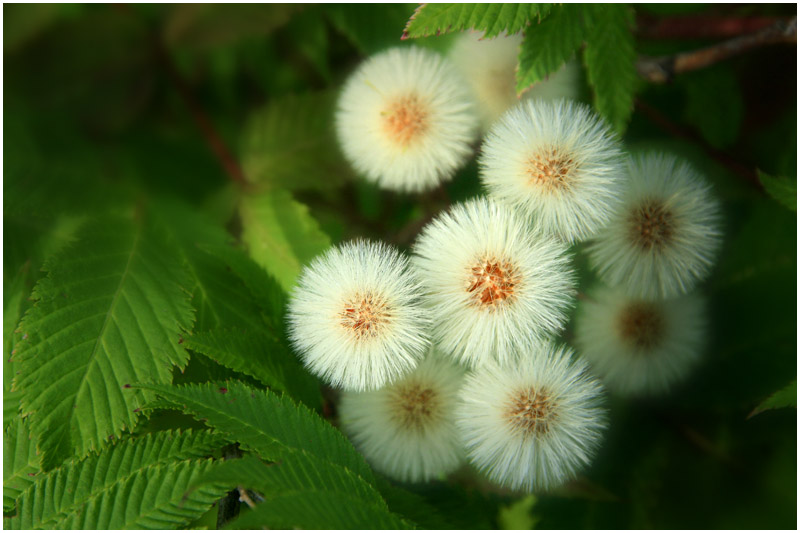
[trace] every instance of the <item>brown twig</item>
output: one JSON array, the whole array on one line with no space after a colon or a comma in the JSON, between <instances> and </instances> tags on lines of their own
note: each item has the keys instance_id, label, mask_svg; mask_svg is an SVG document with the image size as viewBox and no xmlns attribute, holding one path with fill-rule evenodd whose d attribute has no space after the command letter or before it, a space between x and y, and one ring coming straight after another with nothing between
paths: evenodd
<instances>
[{"instance_id":1,"label":"brown twig","mask_svg":"<svg viewBox=\"0 0 800 533\"><path fill-rule=\"evenodd\" d=\"M652 122L668 133L676 137L686 139L701 146L710 156L733 173L741 177L759 189L763 188L753 168L738 161L726 153L712 146L704 139L693 131L671 121L667 116L643 101L637 98L634 102L636 110L640 112Z\"/></svg>"},{"instance_id":2,"label":"brown twig","mask_svg":"<svg viewBox=\"0 0 800 533\"><path fill-rule=\"evenodd\" d=\"M248 494L246 490L243 486L239 486L238 489L240 501L245 502L251 509L255 508L255 504Z\"/></svg>"},{"instance_id":3,"label":"brown twig","mask_svg":"<svg viewBox=\"0 0 800 533\"><path fill-rule=\"evenodd\" d=\"M640 14L637 18L636 28L638 37L646 39L715 39L728 38L759 31L780 21L781 17L771 16L731 16L709 15L683 15L659 18L646 14Z\"/></svg>"},{"instance_id":4,"label":"brown twig","mask_svg":"<svg viewBox=\"0 0 800 533\"><path fill-rule=\"evenodd\" d=\"M795 16L790 19L781 19L769 26L751 34L742 36L702 49L669 56L655 57L641 56L637 62L637 70L640 76L651 83L664 83L670 81L676 74L700 69L751 49L771 44L782 43L796 43L797 33L797 20Z\"/></svg>"},{"instance_id":5,"label":"brown twig","mask_svg":"<svg viewBox=\"0 0 800 533\"><path fill-rule=\"evenodd\" d=\"M182 77L168 51L160 43L157 49L159 58L168 76L186 105L208 146L215 156L230 179L244 187L247 183L243 170L194 96L188 84Z\"/></svg>"}]
</instances>

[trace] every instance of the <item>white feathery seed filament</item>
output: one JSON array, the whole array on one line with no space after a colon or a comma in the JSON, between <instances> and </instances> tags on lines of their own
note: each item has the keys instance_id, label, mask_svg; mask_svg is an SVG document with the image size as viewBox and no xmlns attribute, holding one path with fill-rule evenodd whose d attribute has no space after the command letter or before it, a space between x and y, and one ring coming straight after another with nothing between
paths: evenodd
<instances>
[{"instance_id":1,"label":"white feathery seed filament","mask_svg":"<svg viewBox=\"0 0 800 533\"><path fill-rule=\"evenodd\" d=\"M579 304L575 325L575 339L576 347L611 391L624 396L632 396L664 393L687 376L698 360L705 342L706 328L705 305L701 297L691 294L668 299L650 301L628 297L623 290L607 287L599 287L591 292L588 298Z\"/></svg>"},{"instance_id":2,"label":"white feathery seed filament","mask_svg":"<svg viewBox=\"0 0 800 533\"><path fill-rule=\"evenodd\" d=\"M588 465L599 446L602 432L606 425L606 411L601 406L602 388L597 380L588 374L586 362L574 359L571 350L545 342L507 364L490 363L468 374L461 392L461 400L456 415L456 423L464 438L469 461L495 483L513 490L544 491L552 489L575 477L579 471Z\"/></svg>"},{"instance_id":3,"label":"white feathery seed filament","mask_svg":"<svg viewBox=\"0 0 800 533\"><path fill-rule=\"evenodd\" d=\"M472 97L461 75L447 59L432 51L416 47L397 47L368 58L346 82L338 101L336 116L337 136L345 156L355 169L367 179L384 188L400 192L419 192L433 188L450 179L472 154L471 146L477 134L477 118Z\"/></svg>"},{"instance_id":4,"label":"white feathery seed filament","mask_svg":"<svg viewBox=\"0 0 800 533\"><path fill-rule=\"evenodd\" d=\"M463 447L455 426L454 414L464 371L432 350L416 370L397 381L378 390L359 393L345 392L342 396L339 412L342 429L376 469L396 479L412 482L426 481L452 472L463 460Z\"/></svg>"},{"instance_id":5,"label":"white feathery seed filament","mask_svg":"<svg viewBox=\"0 0 800 533\"><path fill-rule=\"evenodd\" d=\"M574 294L574 280L564 244L533 233L525 220L511 208L483 198L479 198L453 207L424 227L414 246L412 259L425 289L424 299L434 319L433 337L439 349L463 364L472 367L494 360L502 361L540 339L559 331L563 325Z\"/></svg>"},{"instance_id":6,"label":"white feathery seed filament","mask_svg":"<svg viewBox=\"0 0 800 533\"><path fill-rule=\"evenodd\" d=\"M673 156L652 152L646 152L629 158L627 166L628 177L622 196L622 203L615 211L610 221L594 238L587 249L591 264L605 283L623 289L629 296L647 299L668 298L687 293L708 276L721 243L720 214L719 203L713 198L709 185L690 165Z\"/></svg>"},{"instance_id":7,"label":"white feathery seed filament","mask_svg":"<svg viewBox=\"0 0 800 533\"><path fill-rule=\"evenodd\" d=\"M350 390L376 389L413 370L429 345L430 314L421 305L421 286L415 274L409 269L408 260L388 245L358 240L333 248L304 268L290 301L288 317L291 342L310 371L334 386Z\"/></svg>"},{"instance_id":8,"label":"white feathery seed filament","mask_svg":"<svg viewBox=\"0 0 800 533\"><path fill-rule=\"evenodd\" d=\"M520 103L504 114L492 127L485 139L480 157L481 179L490 197L517 208L530 217L541 231L569 243L589 238L608 222L619 202L619 194L624 172L619 141L608 125L587 106L569 101L528 100Z\"/></svg>"}]
</instances>

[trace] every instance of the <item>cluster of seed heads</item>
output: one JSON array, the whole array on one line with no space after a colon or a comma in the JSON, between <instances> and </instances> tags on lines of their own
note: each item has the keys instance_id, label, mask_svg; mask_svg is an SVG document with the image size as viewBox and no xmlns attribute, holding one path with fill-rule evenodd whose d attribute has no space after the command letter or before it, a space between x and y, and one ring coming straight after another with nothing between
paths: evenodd
<instances>
[{"instance_id":1,"label":"cluster of seed heads","mask_svg":"<svg viewBox=\"0 0 800 533\"><path fill-rule=\"evenodd\" d=\"M571 479L590 462L599 445L606 422L601 379L612 391L627 394L662 391L681 378L699 353L703 336L703 311L699 298L688 293L709 274L719 242L718 208L702 178L675 157L652 153L627 157L616 134L589 107L572 101L528 96L499 117L484 136L479 161L487 196L454 205L420 230L409 257L387 244L358 240L336 246L304 267L289 305L290 339L309 370L343 391L339 407L341 426L374 467L395 478L417 482L447 475L467 459L497 485L529 491L548 490ZM403 192L425 191L446 182L467 160L483 124L506 94L491 95L514 86L487 79L486 72L459 71L457 50L475 51L469 34L449 59L419 48L395 48L367 60L345 83L335 123L343 152L358 172L381 187ZM576 282L568 247L583 242L591 264L604 284L583 300L575 328L576 352L555 340L566 325L569 309L575 304Z\"/></svg>"}]
</instances>

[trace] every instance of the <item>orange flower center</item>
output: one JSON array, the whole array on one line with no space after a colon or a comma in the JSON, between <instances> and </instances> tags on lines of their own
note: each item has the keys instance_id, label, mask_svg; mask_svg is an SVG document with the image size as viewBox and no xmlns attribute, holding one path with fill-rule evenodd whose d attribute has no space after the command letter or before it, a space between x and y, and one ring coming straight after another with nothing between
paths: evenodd
<instances>
[{"instance_id":1,"label":"orange flower center","mask_svg":"<svg viewBox=\"0 0 800 533\"><path fill-rule=\"evenodd\" d=\"M421 429L427 426L435 417L439 402L438 394L434 390L419 383L410 383L396 386L392 398L395 406L394 413L398 421L403 427Z\"/></svg>"},{"instance_id":2,"label":"orange flower center","mask_svg":"<svg viewBox=\"0 0 800 533\"><path fill-rule=\"evenodd\" d=\"M488 259L479 261L471 270L466 291L473 295L473 302L482 307L490 307L495 306L513 297L515 288L518 284L518 277L513 266L506 261Z\"/></svg>"},{"instance_id":3,"label":"orange flower center","mask_svg":"<svg viewBox=\"0 0 800 533\"><path fill-rule=\"evenodd\" d=\"M421 138L428 128L429 124L429 112L416 94L398 97L390 103L382 114L384 131L392 142L404 148Z\"/></svg>"},{"instance_id":4,"label":"orange flower center","mask_svg":"<svg viewBox=\"0 0 800 533\"><path fill-rule=\"evenodd\" d=\"M370 294L355 297L345 305L343 310L340 314L341 324L344 328L350 330L356 338L374 337L379 334L380 330L388 321L391 315L384 300L375 296Z\"/></svg>"},{"instance_id":5,"label":"orange flower center","mask_svg":"<svg viewBox=\"0 0 800 533\"><path fill-rule=\"evenodd\" d=\"M530 387L516 392L511 398L506 411L506 417L510 424L524 435L541 435L547 433L556 416L554 409L555 403L546 389Z\"/></svg>"},{"instance_id":6,"label":"orange flower center","mask_svg":"<svg viewBox=\"0 0 800 533\"><path fill-rule=\"evenodd\" d=\"M546 191L551 192L568 189L570 182L570 178L578 166L572 157L555 148L548 148L540 151L530 157L526 170L529 178L529 184L540 187Z\"/></svg>"}]
</instances>

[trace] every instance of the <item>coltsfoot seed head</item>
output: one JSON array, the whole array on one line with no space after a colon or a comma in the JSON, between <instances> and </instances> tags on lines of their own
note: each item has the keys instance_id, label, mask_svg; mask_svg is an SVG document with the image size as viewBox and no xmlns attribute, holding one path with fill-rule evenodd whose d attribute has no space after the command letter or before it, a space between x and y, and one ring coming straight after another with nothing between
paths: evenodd
<instances>
[{"instance_id":1,"label":"coltsfoot seed head","mask_svg":"<svg viewBox=\"0 0 800 533\"><path fill-rule=\"evenodd\" d=\"M664 300L648 301L628 297L619 289L601 287L592 293L588 299L580 303L575 326L575 343L579 351L610 390L626 396L664 392L687 375L698 359L704 344L706 328L705 305L699 296L692 294Z\"/></svg>"},{"instance_id":2,"label":"coltsfoot seed head","mask_svg":"<svg viewBox=\"0 0 800 533\"><path fill-rule=\"evenodd\" d=\"M455 427L454 414L459 389L463 379L463 370L432 351L413 372L379 390L359 393L344 392L339 407L340 419L343 430L376 469L395 479L408 482L426 481L451 472L463 462L463 447Z\"/></svg>"},{"instance_id":3,"label":"coltsfoot seed head","mask_svg":"<svg viewBox=\"0 0 800 533\"><path fill-rule=\"evenodd\" d=\"M474 367L493 360L504 361L512 354L523 351L536 341L558 331L563 325L574 294L574 278L564 244L531 232L526 220L509 207L483 198L452 206L450 211L438 217L423 229L413 248L412 261L425 288L424 298L431 311L434 322L433 336L439 349L463 364Z\"/></svg>"},{"instance_id":4,"label":"coltsfoot seed head","mask_svg":"<svg viewBox=\"0 0 800 533\"><path fill-rule=\"evenodd\" d=\"M369 58L348 80L339 99L336 117L336 129L344 154L357 171L383 188L404 192L417 192L433 188L448 180L472 153L471 144L477 135L477 120L472 97L462 77L449 61L434 52L416 47L391 49Z\"/></svg>"},{"instance_id":5,"label":"coltsfoot seed head","mask_svg":"<svg viewBox=\"0 0 800 533\"><path fill-rule=\"evenodd\" d=\"M481 178L491 197L520 209L532 218L544 233L568 242L580 241L589 238L608 222L618 204L624 171L620 145L609 126L585 105L563 100L555 101L529 100L521 103L510 110L495 123L486 137L480 158Z\"/></svg>"},{"instance_id":6,"label":"coltsfoot seed head","mask_svg":"<svg viewBox=\"0 0 800 533\"><path fill-rule=\"evenodd\" d=\"M596 236L588 248L590 262L604 282L612 286L621 287L629 296L647 299L667 298L687 293L708 276L721 243L720 208L707 183L689 164L669 155L650 152L631 157L627 166L628 179L623 194L623 201L608 224Z\"/></svg>"},{"instance_id":7,"label":"coltsfoot seed head","mask_svg":"<svg viewBox=\"0 0 800 533\"><path fill-rule=\"evenodd\" d=\"M491 39L482 39L483 32L470 31L459 34L449 52L449 56L470 85L474 94L483 130L488 129L501 115L520 101L516 92L516 71L522 35L500 35ZM572 60L546 79L535 84L523 94L522 99L536 99L551 100L560 98L575 99L579 93L580 66Z\"/></svg>"},{"instance_id":8,"label":"coltsfoot seed head","mask_svg":"<svg viewBox=\"0 0 800 533\"><path fill-rule=\"evenodd\" d=\"M601 435L606 426L606 410L601 406L602 388L598 381L588 374L586 363L581 360L573 361L571 350L548 343L538 347L535 352L519 358L512 364L489 364L468 374L461 392L461 400L456 413L456 423L464 438L469 461L496 483L514 490L545 491L554 488L575 477L578 471L589 464L601 441Z\"/></svg>"},{"instance_id":9,"label":"coltsfoot seed head","mask_svg":"<svg viewBox=\"0 0 800 533\"><path fill-rule=\"evenodd\" d=\"M378 388L413 370L429 346L430 319L420 300L421 287L417 278L409 269L408 260L393 248L383 244L357 240L331 249L304 269L290 300L288 313L290 340L307 367L335 387L358 391Z\"/></svg>"}]
</instances>

